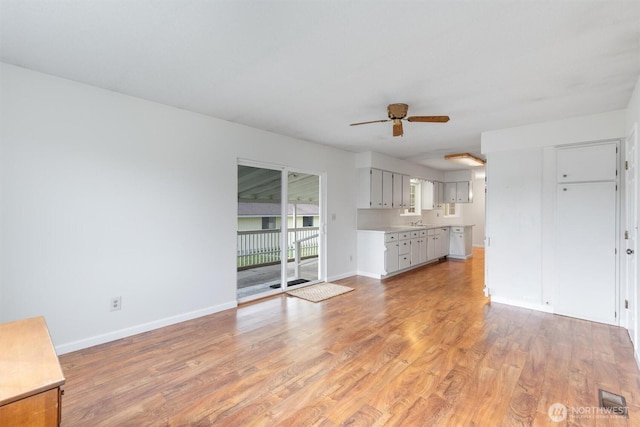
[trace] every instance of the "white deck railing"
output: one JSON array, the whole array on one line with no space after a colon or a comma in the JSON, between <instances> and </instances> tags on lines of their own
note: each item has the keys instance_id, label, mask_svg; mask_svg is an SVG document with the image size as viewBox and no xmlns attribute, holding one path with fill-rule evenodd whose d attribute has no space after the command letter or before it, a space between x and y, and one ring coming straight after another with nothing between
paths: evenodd
<instances>
[{"instance_id":1,"label":"white deck railing","mask_svg":"<svg viewBox=\"0 0 640 427\"><path fill-rule=\"evenodd\" d=\"M281 230L250 230L250 231L237 231L237 265L238 269L243 269L265 265L279 263L281 259ZM318 249L319 227L306 227L302 228L290 229L287 231L288 236L288 260L299 262L299 260L318 256Z\"/></svg>"}]
</instances>

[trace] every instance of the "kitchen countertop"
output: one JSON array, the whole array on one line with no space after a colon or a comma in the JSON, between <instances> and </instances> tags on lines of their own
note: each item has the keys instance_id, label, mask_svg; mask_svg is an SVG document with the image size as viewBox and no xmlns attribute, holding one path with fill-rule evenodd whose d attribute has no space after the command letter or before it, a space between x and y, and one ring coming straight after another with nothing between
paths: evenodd
<instances>
[{"instance_id":1,"label":"kitchen countertop","mask_svg":"<svg viewBox=\"0 0 640 427\"><path fill-rule=\"evenodd\" d=\"M378 232L385 233L399 232L419 230L424 229L432 229L444 227L470 227L475 225L473 224L421 224L423 225L411 226L394 226L384 227L365 229L359 229L358 231Z\"/></svg>"}]
</instances>

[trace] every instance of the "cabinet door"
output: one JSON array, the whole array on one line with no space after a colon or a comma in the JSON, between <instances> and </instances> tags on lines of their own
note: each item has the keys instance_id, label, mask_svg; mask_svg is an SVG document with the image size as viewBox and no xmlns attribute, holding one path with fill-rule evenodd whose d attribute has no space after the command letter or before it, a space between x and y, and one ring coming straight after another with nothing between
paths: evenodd
<instances>
[{"instance_id":1,"label":"cabinet door","mask_svg":"<svg viewBox=\"0 0 640 427\"><path fill-rule=\"evenodd\" d=\"M382 171L382 208L389 208L393 207L393 201L392 197L393 193L393 173L386 171Z\"/></svg>"},{"instance_id":2,"label":"cabinet door","mask_svg":"<svg viewBox=\"0 0 640 427\"><path fill-rule=\"evenodd\" d=\"M457 201L457 183L453 182L448 182L444 184L445 194L445 198L444 203L456 203Z\"/></svg>"},{"instance_id":3,"label":"cabinet door","mask_svg":"<svg viewBox=\"0 0 640 427\"><path fill-rule=\"evenodd\" d=\"M418 238L414 238L410 240L411 250L410 249L411 261L411 265L416 265L420 263L420 252L421 254L420 247L421 240L418 236Z\"/></svg>"},{"instance_id":4,"label":"cabinet door","mask_svg":"<svg viewBox=\"0 0 640 427\"><path fill-rule=\"evenodd\" d=\"M456 193L457 203L470 203L470 182L466 181L462 182L456 182Z\"/></svg>"},{"instance_id":5,"label":"cabinet door","mask_svg":"<svg viewBox=\"0 0 640 427\"><path fill-rule=\"evenodd\" d=\"M383 171L378 169L371 169L370 174L370 195L371 201L370 206L373 208L383 208Z\"/></svg>"},{"instance_id":6,"label":"cabinet door","mask_svg":"<svg viewBox=\"0 0 640 427\"><path fill-rule=\"evenodd\" d=\"M436 243L437 245L437 237L433 231L432 233L430 229L430 233L427 237L427 260L432 260L437 258Z\"/></svg>"},{"instance_id":7,"label":"cabinet door","mask_svg":"<svg viewBox=\"0 0 640 427\"><path fill-rule=\"evenodd\" d=\"M404 210L409 208L410 196L410 176L404 175L402 175L402 199L401 206Z\"/></svg>"},{"instance_id":8,"label":"cabinet door","mask_svg":"<svg viewBox=\"0 0 640 427\"><path fill-rule=\"evenodd\" d=\"M446 228L442 228L437 230L438 241L437 254L439 258L449 255L450 237L449 239L450 232L448 227Z\"/></svg>"},{"instance_id":9,"label":"cabinet door","mask_svg":"<svg viewBox=\"0 0 640 427\"><path fill-rule=\"evenodd\" d=\"M397 241L392 241L385 244L385 268L386 274L393 273L399 269L399 247Z\"/></svg>"},{"instance_id":10,"label":"cabinet door","mask_svg":"<svg viewBox=\"0 0 640 427\"><path fill-rule=\"evenodd\" d=\"M419 262L422 263L426 262L428 260L427 255L427 236L425 235L420 238L420 257Z\"/></svg>"},{"instance_id":11,"label":"cabinet door","mask_svg":"<svg viewBox=\"0 0 640 427\"><path fill-rule=\"evenodd\" d=\"M460 257L465 256L465 237L464 232L453 232L450 236L450 255L453 257Z\"/></svg>"},{"instance_id":12,"label":"cabinet door","mask_svg":"<svg viewBox=\"0 0 640 427\"><path fill-rule=\"evenodd\" d=\"M437 191L436 206L439 207L444 203L445 203L445 194L444 183L442 182L437 182Z\"/></svg>"},{"instance_id":13,"label":"cabinet door","mask_svg":"<svg viewBox=\"0 0 640 427\"><path fill-rule=\"evenodd\" d=\"M392 178L393 180L392 208L402 208L402 201L403 192L402 194L403 177L402 175L394 173Z\"/></svg>"},{"instance_id":14,"label":"cabinet door","mask_svg":"<svg viewBox=\"0 0 640 427\"><path fill-rule=\"evenodd\" d=\"M616 195L615 182L599 182L595 183L558 184L557 249L557 286L554 307L556 313L602 323L616 324Z\"/></svg>"},{"instance_id":15,"label":"cabinet door","mask_svg":"<svg viewBox=\"0 0 640 427\"><path fill-rule=\"evenodd\" d=\"M424 210L431 210L435 208L435 187L433 182L429 181L422 181L421 184L422 195L421 200L421 208Z\"/></svg>"},{"instance_id":16,"label":"cabinet door","mask_svg":"<svg viewBox=\"0 0 640 427\"><path fill-rule=\"evenodd\" d=\"M575 147L559 148L557 151L557 175L558 182L607 181L616 179L617 159L617 142Z\"/></svg>"}]
</instances>

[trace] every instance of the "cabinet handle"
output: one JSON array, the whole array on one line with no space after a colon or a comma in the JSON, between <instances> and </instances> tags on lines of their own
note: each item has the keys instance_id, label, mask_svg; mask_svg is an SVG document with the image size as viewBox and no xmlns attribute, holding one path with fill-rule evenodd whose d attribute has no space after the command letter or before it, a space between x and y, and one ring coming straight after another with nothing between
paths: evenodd
<instances>
[{"instance_id":1,"label":"cabinet handle","mask_svg":"<svg viewBox=\"0 0 640 427\"><path fill-rule=\"evenodd\" d=\"M563 174L563 178L567 178L568 175L567 174Z\"/></svg>"}]
</instances>

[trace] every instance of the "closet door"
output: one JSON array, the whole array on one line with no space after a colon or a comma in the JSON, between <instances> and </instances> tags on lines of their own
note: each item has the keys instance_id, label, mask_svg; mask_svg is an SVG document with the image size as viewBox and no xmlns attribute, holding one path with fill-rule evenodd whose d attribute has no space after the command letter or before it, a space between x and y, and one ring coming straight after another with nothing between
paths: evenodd
<instances>
[{"instance_id":1,"label":"closet door","mask_svg":"<svg viewBox=\"0 0 640 427\"><path fill-rule=\"evenodd\" d=\"M558 183L557 224L557 277L554 310L558 314L610 324L617 324L616 309L616 182L593 182L589 183Z\"/></svg>"}]
</instances>

